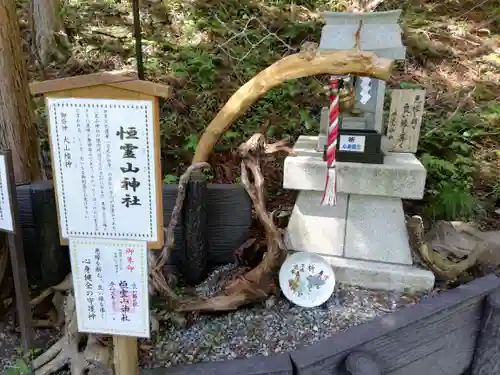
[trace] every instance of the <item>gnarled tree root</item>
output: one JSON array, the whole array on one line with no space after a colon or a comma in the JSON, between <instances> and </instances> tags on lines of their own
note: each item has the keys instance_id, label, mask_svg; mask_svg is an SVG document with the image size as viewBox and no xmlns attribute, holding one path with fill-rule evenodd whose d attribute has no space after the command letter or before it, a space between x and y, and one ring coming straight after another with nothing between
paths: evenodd
<instances>
[{"instance_id":1,"label":"gnarled tree root","mask_svg":"<svg viewBox=\"0 0 500 375\"><path fill-rule=\"evenodd\" d=\"M485 243L477 247L463 260L457 263L451 261L437 252L433 250L429 242L425 238L423 222L421 216L413 216L407 220L407 226L410 244L412 249L416 254L429 269L433 271L437 278L446 281L454 281L461 275L476 264L479 258L487 249Z\"/></svg>"},{"instance_id":2,"label":"gnarled tree root","mask_svg":"<svg viewBox=\"0 0 500 375\"><path fill-rule=\"evenodd\" d=\"M65 313L66 321L65 333L63 337L45 352L33 361L33 367L35 371L35 375L47 375L59 370L69 363L72 375L83 375L86 370L96 367L101 368L111 368L112 361L111 348L107 346L102 345L95 335L88 335L87 342L84 350L80 352L79 347L81 335L78 331L77 324L75 302L73 295L69 293L66 299Z\"/></svg>"},{"instance_id":3,"label":"gnarled tree root","mask_svg":"<svg viewBox=\"0 0 500 375\"><path fill-rule=\"evenodd\" d=\"M271 216L266 210L264 184L264 180L260 166L260 159L264 154L288 149L285 142L278 142L277 144L267 145L263 134L257 133L239 147L238 151L241 158L241 180L253 203L257 217L262 224L266 233L267 245L267 250L259 265L230 283L220 295L210 298L187 300L182 301L176 310L180 312L197 311L228 311L235 310L244 305L264 300L271 295L277 293L278 289L275 279L281 265L286 257L286 253L280 232L275 225Z\"/></svg>"},{"instance_id":4,"label":"gnarled tree root","mask_svg":"<svg viewBox=\"0 0 500 375\"><path fill-rule=\"evenodd\" d=\"M163 272L163 267L169 259L172 251L175 245L174 241L175 237L174 230L177 225L180 213L181 213L186 193L186 188L192 173L196 170L209 168L209 164L205 162L191 164L180 178L178 186L178 193L169 224L166 230L166 240L158 258L150 250L148 254L150 267L149 281L150 285L150 294L157 293L167 298L167 302L170 308L177 304L178 299L171 286L176 283L171 274L166 279Z\"/></svg>"}]
</instances>

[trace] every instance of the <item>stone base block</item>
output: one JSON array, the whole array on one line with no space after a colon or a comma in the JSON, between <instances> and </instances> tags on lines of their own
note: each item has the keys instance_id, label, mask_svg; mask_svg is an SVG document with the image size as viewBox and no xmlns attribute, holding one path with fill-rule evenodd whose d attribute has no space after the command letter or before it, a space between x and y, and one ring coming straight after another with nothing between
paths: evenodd
<instances>
[{"instance_id":1,"label":"stone base block","mask_svg":"<svg viewBox=\"0 0 500 375\"><path fill-rule=\"evenodd\" d=\"M434 287L435 277L432 272L410 265L404 265L362 260L356 259L351 259L340 256L336 256L321 254L324 259L331 264L335 273L336 281L346 284L358 286L370 289L376 289L403 292L424 292L430 290ZM288 249L293 252L292 237L288 231L285 237L285 243Z\"/></svg>"},{"instance_id":2,"label":"stone base block","mask_svg":"<svg viewBox=\"0 0 500 375\"><path fill-rule=\"evenodd\" d=\"M371 288L402 291L406 289L418 291L430 289L434 283L433 273L413 267L401 199L356 195L338 194L336 206L321 206L322 192L310 191L300 191L288 225L285 240L288 250L314 252L325 257L332 265L340 282Z\"/></svg>"},{"instance_id":3,"label":"stone base block","mask_svg":"<svg viewBox=\"0 0 500 375\"><path fill-rule=\"evenodd\" d=\"M328 256L323 256L333 267L337 281L343 283L371 289L377 289L404 292L424 292L430 290L434 287L435 278L433 273L427 270L420 269L415 266L409 266L383 263Z\"/></svg>"},{"instance_id":4,"label":"stone base block","mask_svg":"<svg viewBox=\"0 0 500 375\"><path fill-rule=\"evenodd\" d=\"M344 240L346 223L347 197L345 194L338 194L337 199L337 205L333 207L321 205L322 192L301 191L298 196L291 216L287 227L290 248L298 250L309 251L324 255L329 255L342 256L344 252Z\"/></svg>"},{"instance_id":5,"label":"stone base block","mask_svg":"<svg viewBox=\"0 0 500 375\"><path fill-rule=\"evenodd\" d=\"M344 247L344 256L348 258L411 265L412 260L403 208L401 199L375 196L359 195L349 195Z\"/></svg>"},{"instance_id":6,"label":"stone base block","mask_svg":"<svg viewBox=\"0 0 500 375\"><path fill-rule=\"evenodd\" d=\"M407 199L423 199L426 176L426 169L414 155L409 153L389 153L385 156L383 164L373 164L342 162L337 162L337 188L339 193L370 195L374 195ZM285 159L283 187L288 189L303 190L323 191L326 175L326 163L323 159L323 153L316 150L318 146L318 136L300 136L294 147L297 156L290 156Z\"/></svg>"}]
</instances>

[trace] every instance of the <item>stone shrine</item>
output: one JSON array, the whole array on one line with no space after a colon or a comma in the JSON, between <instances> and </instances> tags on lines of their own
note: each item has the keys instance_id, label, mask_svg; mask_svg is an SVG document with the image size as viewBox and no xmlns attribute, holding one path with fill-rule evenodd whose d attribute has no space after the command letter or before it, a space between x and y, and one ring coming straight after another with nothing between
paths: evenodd
<instances>
[{"instance_id":1,"label":"stone shrine","mask_svg":"<svg viewBox=\"0 0 500 375\"><path fill-rule=\"evenodd\" d=\"M321 205L327 169L324 152L327 139L328 119L328 108L323 108L321 115L320 134L316 136L300 136L294 146L295 156L289 156L285 159L283 188L300 190L285 235L286 246L291 250L313 252L321 255L331 263L339 282L375 289L424 291L432 288L435 280L433 273L413 265L402 203L402 199L422 199L426 180L426 170L410 149L391 153L383 117L383 111L386 82L365 77L352 77L356 80L352 87L354 99L350 113L343 113L339 137L348 134L362 138L369 137L379 137L371 151L342 149L342 140L338 143L336 168L337 180L337 203L334 207ZM401 11L393 11L362 14L328 12L325 16L326 24L322 31L320 50L350 50L356 45L355 35L358 29L360 50L373 52L378 56L396 60L405 58L405 50L401 40L401 29L397 22Z\"/></svg>"}]
</instances>

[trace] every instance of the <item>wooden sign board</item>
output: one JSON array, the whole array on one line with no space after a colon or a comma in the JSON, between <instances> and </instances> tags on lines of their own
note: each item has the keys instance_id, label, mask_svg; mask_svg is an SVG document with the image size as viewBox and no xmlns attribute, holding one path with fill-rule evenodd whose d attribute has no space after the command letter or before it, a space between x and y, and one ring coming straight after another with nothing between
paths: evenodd
<instances>
[{"instance_id":1,"label":"wooden sign board","mask_svg":"<svg viewBox=\"0 0 500 375\"><path fill-rule=\"evenodd\" d=\"M149 307L147 245L146 241L129 241L109 240L94 238L76 238L70 237L70 255L77 313L78 330L82 332L150 338L149 322Z\"/></svg>"},{"instance_id":2,"label":"wooden sign board","mask_svg":"<svg viewBox=\"0 0 500 375\"><path fill-rule=\"evenodd\" d=\"M11 183L11 176L9 175L8 158L6 152L0 152L0 230L11 233L15 233L14 225L13 210L11 200L12 200Z\"/></svg>"},{"instance_id":3,"label":"wooden sign board","mask_svg":"<svg viewBox=\"0 0 500 375\"><path fill-rule=\"evenodd\" d=\"M405 152L414 153L417 151L423 114L425 99L425 90L417 90L410 89L406 90L393 90L387 129L387 135L389 147L388 151L395 152Z\"/></svg>"},{"instance_id":4,"label":"wooden sign board","mask_svg":"<svg viewBox=\"0 0 500 375\"><path fill-rule=\"evenodd\" d=\"M162 176L160 171L159 120L158 97L113 86L98 85L45 94L49 118L49 131L61 240L62 244L67 244L70 237L87 237L147 241L150 248L161 248L163 244Z\"/></svg>"}]
</instances>

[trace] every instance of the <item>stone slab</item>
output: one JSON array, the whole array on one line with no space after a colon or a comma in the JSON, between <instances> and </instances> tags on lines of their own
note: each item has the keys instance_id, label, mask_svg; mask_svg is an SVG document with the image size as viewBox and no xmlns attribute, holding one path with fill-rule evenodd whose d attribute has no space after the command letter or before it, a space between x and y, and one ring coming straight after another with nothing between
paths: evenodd
<instances>
[{"instance_id":1,"label":"stone slab","mask_svg":"<svg viewBox=\"0 0 500 375\"><path fill-rule=\"evenodd\" d=\"M317 144L316 151L321 152L323 152L328 140L328 126L329 120L328 107L323 107L321 111L320 122L319 133L317 141Z\"/></svg>"},{"instance_id":2,"label":"stone slab","mask_svg":"<svg viewBox=\"0 0 500 375\"><path fill-rule=\"evenodd\" d=\"M359 195L348 195L348 203L346 229L344 249L344 256L348 258L412 265L411 250L409 244L403 208L401 199L375 196Z\"/></svg>"},{"instance_id":3,"label":"stone slab","mask_svg":"<svg viewBox=\"0 0 500 375\"><path fill-rule=\"evenodd\" d=\"M435 281L435 277L433 273L427 270L421 269L415 266L401 265L383 263L328 256L323 256L332 266L334 270L336 278L339 282L371 289L377 289L404 292L424 292L432 289Z\"/></svg>"},{"instance_id":4,"label":"stone slab","mask_svg":"<svg viewBox=\"0 0 500 375\"><path fill-rule=\"evenodd\" d=\"M338 194L337 199L337 205L332 207L321 205L322 192L310 191L301 191L298 195L287 229L287 235L290 246L295 250L314 252L320 254L342 256L344 251L344 240L346 220L347 202L347 196L344 194Z\"/></svg>"},{"instance_id":5,"label":"stone slab","mask_svg":"<svg viewBox=\"0 0 500 375\"><path fill-rule=\"evenodd\" d=\"M329 114L328 107L322 107L321 111L320 120L320 134L328 135L329 121Z\"/></svg>"},{"instance_id":6,"label":"stone slab","mask_svg":"<svg viewBox=\"0 0 500 375\"><path fill-rule=\"evenodd\" d=\"M423 198L427 172L425 168L413 154L405 153L387 153L384 159L384 164L374 164L341 162L337 162L337 192L342 193L372 195L418 200ZM323 159L323 153L316 151L318 136L300 136L294 147L297 156L289 156L285 159L283 187L288 189L303 190L323 191L326 175L326 163Z\"/></svg>"},{"instance_id":7,"label":"stone slab","mask_svg":"<svg viewBox=\"0 0 500 375\"><path fill-rule=\"evenodd\" d=\"M363 25L360 31L360 49L363 51L372 51L378 56L394 60L405 58L406 49L402 42L402 32L398 22L402 10L392 10L394 11L364 13L360 14L345 12L325 12L324 14L326 23L322 30L319 46L320 51L337 50L347 50L352 49L356 42L355 37L357 31L361 20L363 21Z\"/></svg>"},{"instance_id":8,"label":"stone slab","mask_svg":"<svg viewBox=\"0 0 500 375\"><path fill-rule=\"evenodd\" d=\"M367 122L368 121L364 118L366 117L354 117L344 116L342 120L341 129L356 130L363 130L368 129Z\"/></svg>"},{"instance_id":9,"label":"stone slab","mask_svg":"<svg viewBox=\"0 0 500 375\"><path fill-rule=\"evenodd\" d=\"M318 137L317 146L317 151L323 153L326 145L327 145L328 139L327 135L320 134Z\"/></svg>"}]
</instances>

